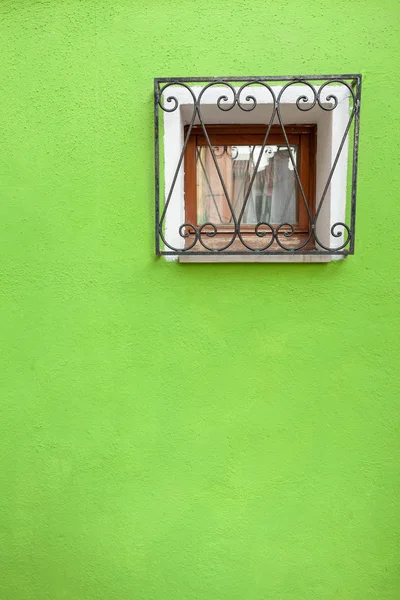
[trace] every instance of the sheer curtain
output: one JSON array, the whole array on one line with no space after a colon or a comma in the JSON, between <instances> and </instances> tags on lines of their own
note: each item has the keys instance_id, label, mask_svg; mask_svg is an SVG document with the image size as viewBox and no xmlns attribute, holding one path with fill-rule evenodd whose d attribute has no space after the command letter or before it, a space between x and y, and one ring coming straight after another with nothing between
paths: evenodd
<instances>
[{"instance_id":1,"label":"sheer curtain","mask_svg":"<svg viewBox=\"0 0 400 600\"><path fill-rule=\"evenodd\" d=\"M296 184L288 149L275 146L266 146L260 161L242 219L242 224L254 224L263 221L273 224L296 223L297 219ZM217 163L236 216L238 219L262 148L258 146L220 146L213 148ZM208 221L217 224L232 224L231 212L212 156L208 147L199 147L197 151L197 193L198 223L204 223ZM297 148L293 145L292 151L296 158Z\"/></svg>"}]
</instances>

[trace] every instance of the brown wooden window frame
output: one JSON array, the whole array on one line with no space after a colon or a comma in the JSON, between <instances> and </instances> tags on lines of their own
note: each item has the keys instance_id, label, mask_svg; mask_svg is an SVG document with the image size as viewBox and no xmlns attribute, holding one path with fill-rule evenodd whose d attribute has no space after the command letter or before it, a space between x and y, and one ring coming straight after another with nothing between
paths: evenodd
<instances>
[{"instance_id":1,"label":"brown wooden window frame","mask_svg":"<svg viewBox=\"0 0 400 600\"><path fill-rule=\"evenodd\" d=\"M298 156L297 167L300 179L311 215L312 220L315 214L316 160L317 126L313 124L291 125L284 125L289 144L298 145ZM197 221L197 179L196 156L197 148L208 145L202 126L193 126L186 148L184 156L184 197L185 221L198 226L203 225ZM206 128L209 139L212 146L235 146L242 145L261 146L264 141L266 130L266 125L207 125ZM296 239L291 238L294 243L306 237L310 230L310 221L299 186L297 184L298 192L298 222L293 225ZM286 142L280 125L272 125L266 145L286 146ZM255 236L254 225L241 225L240 230L254 240ZM218 225L218 235L222 236L234 231L233 225ZM286 231L283 226L280 231ZM185 136L188 131L185 127Z\"/></svg>"}]
</instances>

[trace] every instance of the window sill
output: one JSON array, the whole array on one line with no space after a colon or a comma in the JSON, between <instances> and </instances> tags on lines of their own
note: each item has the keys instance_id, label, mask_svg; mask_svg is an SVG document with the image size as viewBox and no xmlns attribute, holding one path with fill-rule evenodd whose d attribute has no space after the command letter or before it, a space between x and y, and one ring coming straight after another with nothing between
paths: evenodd
<instances>
[{"instance_id":1,"label":"window sill","mask_svg":"<svg viewBox=\"0 0 400 600\"><path fill-rule=\"evenodd\" d=\"M204 253L204 255L179 255L178 260L181 263L327 263L332 261L341 260L346 257L342 255L295 255L291 254L285 255L218 255Z\"/></svg>"},{"instance_id":2,"label":"window sill","mask_svg":"<svg viewBox=\"0 0 400 600\"><path fill-rule=\"evenodd\" d=\"M180 254L173 258L182 263L326 263L345 258L345 255L337 254L325 254L311 253L305 254L301 252L312 252L316 246L311 242L302 246L306 240L307 234L299 233L286 238L282 235L281 240L285 245L286 251L275 241L267 248L271 252L279 252L279 254L262 254L257 251L250 253L246 247L239 239L235 239L231 245L227 248L233 232L229 234L221 233L208 239L206 235L202 236L207 245L206 250L199 241L193 247L193 236L189 235L187 239L187 254ZM263 250L268 242L268 237L259 237L242 231L242 240L252 248ZM223 248L228 252L237 252L237 254L220 254L216 251ZM302 247L298 252L293 249ZM191 254L195 252L199 254Z\"/></svg>"}]
</instances>

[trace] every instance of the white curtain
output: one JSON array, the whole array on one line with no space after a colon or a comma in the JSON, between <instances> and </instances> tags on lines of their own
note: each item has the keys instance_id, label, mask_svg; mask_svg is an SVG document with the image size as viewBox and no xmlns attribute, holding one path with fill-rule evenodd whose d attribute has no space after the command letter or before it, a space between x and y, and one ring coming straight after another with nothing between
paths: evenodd
<instances>
[{"instance_id":1,"label":"white curtain","mask_svg":"<svg viewBox=\"0 0 400 600\"><path fill-rule=\"evenodd\" d=\"M294 224L297 220L296 181L287 148L269 146L264 149L253 183L242 219L242 224L254 224L263 221L273 224L290 223ZM237 219L238 218L262 148L255 146L220 147L214 147L215 156ZM220 178L208 147L200 147L197 156L197 202L199 223L210 221L216 224L232 224L232 217ZM292 152L296 156L296 148L292 147Z\"/></svg>"}]
</instances>

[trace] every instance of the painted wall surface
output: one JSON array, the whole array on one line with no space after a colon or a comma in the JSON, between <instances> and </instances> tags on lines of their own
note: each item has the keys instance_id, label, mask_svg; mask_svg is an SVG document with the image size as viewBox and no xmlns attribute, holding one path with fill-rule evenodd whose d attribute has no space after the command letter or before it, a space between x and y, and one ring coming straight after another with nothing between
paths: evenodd
<instances>
[{"instance_id":1,"label":"painted wall surface","mask_svg":"<svg viewBox=\"0 0 400 600\"><path fill-rule=\"evenodd\" d=\"M0 7L1 87L0 122L1 340L0 599L5 600L392 600L400 598L399 545L399 248L400 6L397 1L251 0L190 2L186 0L2 0ZM153 257L153 136L152 77L273 74L362 72L363 82L356 255L336 265L181 265Z\"/></svg>"}]
</instances>

